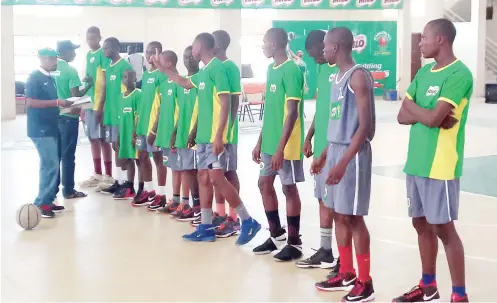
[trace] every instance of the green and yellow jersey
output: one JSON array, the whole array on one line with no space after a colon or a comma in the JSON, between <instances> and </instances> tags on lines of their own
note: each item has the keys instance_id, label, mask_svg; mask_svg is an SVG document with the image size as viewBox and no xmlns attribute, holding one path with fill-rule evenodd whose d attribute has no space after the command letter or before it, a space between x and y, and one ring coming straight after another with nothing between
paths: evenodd
<instances>
[{"instance_id":1,"label":"green and yellow jersey","mask_svg":"<svg viewBox=\"0 0 497 303\"><path fill-rule=\"evenodd\" d=\"M178 119L178 93L182 88L166 77L161 80L159 87L160 96L159 119L157 129L155 145L164 148L170 148L170 143L171 137Z\"/></svg>"},{"instance_id":2,"label":"green and yellow jersey","mask_svg":"<svg viewBox=\"0 0 497 303\"><path fill-rule=\"evenodd\" d=\"M314 133L314 157L318 158L327 147L328 144L327 135L330 108L331 88L332 83L335 81L335 78L339 71L338 67L335 64L333 65L327 63L316 66L318 67L317 75L317 95L315 108Z\"/></svg>"},{"instance_id":3,"label":"green and yellow jersey","mask_svg":"<svg viewBox=\"0 0 497 303\"><path fill-rule=\"evenodd\" d=\"M239 69L237 65L233 61L229 60L225 60L223 63L225 67L230 87L230 98L234 95L241 96L241 74ZM229 123L228 136L228 144L238 144L238 120L236 117L232 117L231 114L232 113L231 102L230 103L230 113L228 123Z\"/></svg>"},{"instance_id":4,"label":"green and yellow jersey","mask_svg":"<svg viewBox=\"0 0 497 303\"><path fill-rule=\"evenodd\" d=\"M261 151L269 155L274 155L281 139L283 128L287 115L287 100L296 100L300 101L298 105L298 117L284 150L284 160L299 160L303 158L302 149L304 137L303 102L303 74L293 60L287 59L288 60L276 67L274 63L269 66L267 74L265 109L262 132L262 142Z\"/></svg>"},{"instance_id":5,"label":"green and yellow jersey","mask_svg":"<svg viewBox=\"0 0 497 303\"><path fill-rule=\"evenodd\" d=\"M121 98L118 102L118 109L119 131L119 143L120 147L119 152L119 158L126 159L132 159L136 158L136 149L132 144L133 134L135 126L136 113L139 103L141 99L141 92L139 89L135 89L128 95L121 94Z\"/></svg>"},{"instance_id":6,"label":"green and yellow jersey","mask_svg":"<svg viewBox=\"0 0 497 303\"><path fill-rule=\"evenodd\" d=\"M188 137L194 125L197 120L198 113L197 92L197 88L187 89L179 87L178 90L178 103L179 111L177 123L177 129L175 145L176 148L187 148L187 143Z\"/></svg>"},{"instance_id":7,"label":"green and yellow jersey","mask_svg":"<svg viewBox=\"0 0 497 303\"><path fill-rule=\"evenodd\" d=\"M405 95L422 108L434 109L438 102L447 102L454 106L454 117L459 121L452 129L430 128L420 123L412 124L410 132L408 154L404 172L410 175L441 180L450 180L461 177L464 155L465 131L469 102L473 89L473 76L467 66L457 59L452 63L442 68L434 69L435 63L426 65L419 70Z\"/></svg>"},{"instance_id":8,"label":"green and yellow jersey","mask_svg":"<svg viewBox=\"0 0 497 303\"><path fill-rule=\"evenodd\" d=\"M218 126L221 110L220 94L230 94L230 85L224 64L218 58L213 58L210 62L203 67L199 72L189 79L198 91L198 121L196 143L205 144L214 142L218 130ZM223 132L223 142L228 144L228 127L228 122Z\"/></svg>"},{"instance_id":9,"label":"green and yellow jersey","mask_svg":"<svg viewBox=\"0 0 497 303\"><path fill-rule=\"evenodd\" d=\"M59 99L67 99L71 97L71 89L75 88L79 88L82 84L78 74L77 70L64 60L58 59L57 63L57 67L56 71L52 72L52 76L55 78L57 90L57 94ZM79 118L79 115L62 114L62 115L75 118Z\"/></svg>"},{"instance_id":10,"label":"green and yellow jersey","mask_svg":"<svg viewBox=\"0 0 497 303\"><path fill-rule=\"evenodd\" d=\"M86 74L92 77L93 81L93 85L88 91L86 95L91 97L94 104L93 110L98 110L99 105L102 94L105 88L104 85L104 73L109 64L110 64L111 60L105 57L101 48L97 49L99 50L93 51L90 50L87 54L86 59Z\"/></svg>"},{"instance_id":11,"label":"green and yellow jersey","mask_svg":"<svg viewBox=\"0 0 497 303\"><path fill-rule=\"evenodd\" d=\"M142 99L138 107L137 113L138 117L138 122L136 131L137 135L147 136L152 128L155 121L160 104L160 95L159 88L160 82L164 80L167 77L157 69L151 71L148 70L144 72L142 79L142 85L141 92Z\"/></svg>"},{"instance_id":12,"label":"green and yellow jersey","mask_svg":"<svg viewBox=\"0 0 497 303\"><path fill-rule=\"evenodd\" d=\"M129 64L127 60L121 58L116 62L114 64L110 63L105 72L106 80L106 94L104 116L104 125L111 125L115 126L119 125L118 114L119 101L126 88L122 82L122 77L124 71L132 69L131 65Z\"/></svg>"}]
</instances>

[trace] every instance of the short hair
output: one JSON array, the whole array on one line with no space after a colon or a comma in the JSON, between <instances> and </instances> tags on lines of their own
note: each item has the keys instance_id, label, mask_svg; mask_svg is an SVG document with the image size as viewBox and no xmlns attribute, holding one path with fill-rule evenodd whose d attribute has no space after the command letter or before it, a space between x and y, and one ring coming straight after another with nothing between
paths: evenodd
<instances>
[{"instance_id":1,"label":"short hair","mask_svg":"<svg viewBox=\"0 0 497 303\"><path fill-rule=\"evenodd\" d=\"M286 47L288 43L288 35L286 31L284 29L280 28L270 28L266 33L267 37L273 42L280 48L286 48Z\"/></svg>"},{"instance_id":2,"label":"short hair","mask_svg":"<svg viewBox=\"0 0 497 303\"><path fill-rule=\"evenodd\" d=\"M172 65L176 65L178 61L178 58L175 52L170 50L167 50L163 52L162 51L161 56L167 57L166 58L174 64Z\"/></svg>"},{"instance_id":3,"label":"short hair","mask_svg":"<svg viewBox=\"0 0 497 303\"><path fill-rule=\"evenodd\" d=\"M437 35L445 36L451 45L454 41L456 36L456 28L452 21L449 20L444 18L439 18L441 19L436 19L429 22L428 23L434 31L435 31Z\"/></svg>"},{"instance_id":4,"label":"short hair","mask_svg":"<svg viewBox=\"0 0 497 303\"><path fill-rule=\"evenodd\" d=\"M219 45L221 49L225 50L229 47L231 40L229 35L226 31L222 30L219 30L215 31L211 34L214 36L215 40L217 40Z\"/></svg>"},{"instance_id":5,"label":"short hair","mask_svg":"<svg viewBox=\"0 0 497 303\"><path fill-rule=\"evenodd\" d=\"M118 39L114 37L110 37L106 39L105 38L104 43L107 43L111 45L111 47L119 49L120 47L120 43Z\"/></svg>"},{"instance_id":6,"label":"short hair","mask_svg":"<svg viewBox=\"0 0 497 303\"><path fill-rule=\"evenodd\" d=\"M99 28L95 26L92 26L88 28L87 33L91 33L96 34L100 36L101 34L100 35L100 30Z\"/></svg>"},{"instance_id":7,"label":"short hair","mask_svg":"<svg viewBox=\"0 0 497 303\"><path fill-rule=\"evenodd\" d=\"M215 40L212 34L206 32L198 34L195 38L195 41L199 41L202 45L204 47L209 50L215 49L214 48L215 44Z\"/></svg>"},{"instance_id":8,"label":"short hair","mask_svg":"<svg viewBox=\"0 0 497 303\"><path fill-rule=\"evenodd\" d=\"M190 45L186 47L184 51L184 52L188 51L192 51L192 46Z\"/></svg>"},{"instance_id":9,"label":"short hair","mask_svg":"<svg viewBox=\"0 0 497 303\"><path fill-rule=\"evenodd\" d=\"M324 42L324 38L326 34L327 33L322 30L313 30L306 36L305 47L307 49L309 49Z\"/></svg>"},{"instance_id":10,"label":"short hair","mask_svg":"<svg viewBox=\"0 0 497 303\"><path fill-rule=\"evenodd\" d=\"M329 32L330 34L333 38L333 42L340 46L344 48L345 50L352 51L354 42L354 37L351 31L351 30L346 27L338 27L331 29Z\"/></svg>"},{"instance_id":11,"label":"short hair","mask_svg":"<svg viewBox=\"0 0 497 303\"><path fill-rule=\"evenodd\" d=\"M151 41L148 45L152 46L158 49L160 54L162 51L162 44L158 41Z\"/></svg>"}]
</instances>

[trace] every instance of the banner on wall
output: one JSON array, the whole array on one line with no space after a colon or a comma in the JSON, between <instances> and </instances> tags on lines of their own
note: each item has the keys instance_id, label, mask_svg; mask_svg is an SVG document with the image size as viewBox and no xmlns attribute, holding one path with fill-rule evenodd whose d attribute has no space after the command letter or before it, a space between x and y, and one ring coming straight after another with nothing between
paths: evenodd
<instances>
[{"instance_id":1,"label":"banner on wall","mask_svg":"<svg viewBox=\"0 0 497 303\"><path fill-rule=\"evenodd\" d=\"M2 0L1 5L64 5L87 6L106 6L129 7L152 7L175 8L198 8L225 9L256 8L291 9L334 9L357 10L364 10L373 9L377 10L384 9L401 9L403 5L404 0Z\"/></svg>"},{"instance_id":2,"label":"banner on wall","mask_svg":"<svg viewBox=\"0 0 497 303\"><path fill-rule=\"evenodd\" d=\"M315 61L305 53L305 40L308 33L313 30L320 30L327 31L332 28L337 27L346 27L350 29L354 35L355 41L353 48L353 57L357 64L361 64L372 73L374 79L375 95L383 95L385 90L396 90L397 40L397 26L396 22L383 22L339 21L335 22L331 21L273 21L273 27L279 27L286 30L289 37L288 52L290 57L294 59L297 64L304 73L306 98L310 99L315 96L317 74Z\"/></svg>"}]
</instances>

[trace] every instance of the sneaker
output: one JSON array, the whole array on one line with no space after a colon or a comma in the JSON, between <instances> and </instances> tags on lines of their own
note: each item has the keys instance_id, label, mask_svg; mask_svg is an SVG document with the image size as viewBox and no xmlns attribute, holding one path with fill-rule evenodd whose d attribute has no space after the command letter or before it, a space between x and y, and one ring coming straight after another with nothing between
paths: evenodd
<instances>
[{"instance_id":1,"label":"sneaker","mask_svg":"<svg viewBox=\"0 0 497 303\"><path fill-rule=\"evenodd\" d=\"M273 258L277 261L285 262L290 261L292 261L301 258L303 254L302 253L302 247L301 243L300 245L286 244L283 249L273 256Z\"/></svg>"},{"instance_id":2,"label":"sneaker","mask_svg":"<svg viewBox=\"0 0 497 303\"><path fill-rule=\"evenodd\" d=\"M133 201L132 204L135 206L143 206L148 205L152 202L154 201L156 195L155 191L151 191L149 192L145 190L144 190L140 196L136 196Z\"/></svg>"},{"instance_id":3,"label":"sneaker","mask_svg":"<svg viewBox=\"0 0 497 303\"><path fill-rule=\"evenodd\" d=\"M261 229L261 225L254 219L250 217L249 219L245 220L242 222L240 234L235 244L239 246L244 245L251 241Z\"/></svg>"},{"instance_id":4,"label":"sneaker","mask_svg":"<svg viewBox=\"0 0 497 303\"><path fill-rule=\"evenodd\" d=\"M182 236L184 240L195 242L211 242L215 241L216 237L215 236L215 229L213 225L211 224L200 224L197 229L193 233Z\"/></svg>"},{"instance_id":5,"label":"sneaker","mask_svg":"<svg viewBox=\"0 0 497 303\"><path fill-rule=\"evenodd\" d=\"M333 256L332 250L327 250L321 247L315 254L308 258L297 262L296 266L300 268L321 268L326 269L333 268L337 265L337 260Z\"/></svg>"},{"instance_id":6,"label":"sneaker","mask_svg":"<svg viewBox=\"0 0 497 303\"><path fill-rule=\"evenodd\" d=\"M354 286L351 291L347 295L343 297L342 302L367 302L371 301L375 299L374 289L373 287L372 280L371 280L367 282L362 282L357 279Z\"/></svg>"},{"instance_id":7,"label":"sneaker","mask_svg":"<svg viewBox=\"0 0 497 303\"><path fill-rule=\"evenodd\" d=\"M113 178L109 176L102 176L100 182L97 187L97 190L101 190L100 191L107 188L116 182L117 181Z\"/></svg>"},{"instance_id":8,"label":"sneaker","mask_svg":"<svg viewBox=\"0 0 497 303\"><path fill-rule=\"evenodd\" d=\"M166 196L164 195L156 195L153 202L148 206L148 209L151 210L156 210L162 208L164 208L166 205Z\"/></svg>"},{"instance_id":9,"label":"sneaker","mask_svg":"<svg viewBox=\"0 0 497 303\"><path fill-rule=\"evenodd\" d=\"M221 216L215 213L213 219L212 224L217 228L226 221L228 216L227 215Z\"/></svg>"},{"instance_id":10,"label":"sneaker","mask_svg":"<svg viewBox=\"0 0 497 303\"><path fill-rule=\"evenodd\" d=\"M53 211L51 206L45 205L43 205L39 207L39 209L41 213L41 217L46 218L54 218L55 216L55 212Z\"/></svg>"},{"instance_id":11,"label":"sneaker","mask_svg":"<svg viewBox=\"0 0 497 303\"><path fill-rule=\"evenodd\" d=\"M228 217L226 221L220 225L216 231L216 237L221 238L226 238L236 234L240 229L241 225L240 224L240 220L237 218L236 222L232 217Z\"/></svg>"},{"instance_id":12,"label":"sneaker","mask_svg":"<svg viewBox=\"0 0 497 303\"><path fill-rule=\"evenodd\" d=\"M136 194L134 188L126 186L123 186L117 191L113 194L113 198L116 200L131 200L135 198L136 196Z\"/></svg>"},{"instance_id":13,"label":"sneaker","mask_svg":"<svg viewBox=\"0 0 497 303\"><path fill-rule=\"evenodd\" d=\"M121 187L117 181L115 181L112 185L108 186L100 191L101 193L105 194L112 195L120 189Z\"/></svg>"},{"instance_id":14,"label":"sneaker","mask_svg":"<svg viewBox=\"0 0 497 303\"><path fill-rule=\"evenodd\" d=\"M186 205L184 203L180 203L176 209L176 210L171 213L171 216L174 218L176 218L180 216L180 214L181 216Z\"/></svg>"},{"instance_id":15,"label":"sneaker","mask_svg":"<svg viewBox=\"0 0 497 303\"><path fill-rule=\"evenodd\" d=\"M158 211L165 214L170 214L175 211L180 204L179 202L173 202L172 200L168 200L170 201L162 208L159 208Z\"/></svg>"},{"instance_id":16,"label":"sneaker","mask_svg":"<svg viewBox=\"0 0 497 303\"><path fill-rule=\"evenodd\" d=\"M255 254L260 255L269 254L274 251L278 250L285 245L286 241L286 235L284 232L282 235L274 238L273 237L269 237L264 243L254 248L253 251ZM242 227L243 229L243 224Z\"/></svg>"},{"instance_id":17,"label":"sneaker","mask_svg":"<svg viewBox=\"0 0 497 303\"><path fill-rule=\"evenodd\" d=\"M438 291L436 282L434 282L429 285L423 285L421 280L420 283L414 287L409 291L398 297L393 299L392 302L422 302L439 301L440 299L439 293Z\"/></svg>"},{"instance_id":18,"label":"sneaker","mask_svg":"<svg viewBox=\"0 0 497 303\"><path fill-rule=\"evenodd\" d=\"M455 293L452 293L451 296L451 302L469 302L469 298L468 295L462 296L459 295Z\"/></svg>"},{"instance_id":19,"label":"sneaker","mask_svg":"<svg viewBox=\"0 0 497 303\"><path fill-rule=\"evenodd\" d=\"M339 273L327 280L322 282L315 283L315 287L319 290L324 291L351 291L354 286L354 284L357 279L355 273Z\"/></svg>"},{"instance_id":20,"label":"sneaker","mask_svg":"<svg viewBox=\"0 0 497 303\"><path fill-rule=\"evenodd\" d=\"M183 209L182 213L179 216L175 217L177 220L182 222L191 221L194 219L194 213L193 209L190 205L186 204Z\"/></svg>"},{"instance_id":21,"label":"sneaker","mask_svg":"<svg viewBox=\"0 0 497 303\"><path fill-rule=\"evenodd\" d=\"M327 276L327 279L330 279L334 277L339 273L340 267L340 259L339 257L335 260L337 260L336 264L331 270Z\"/></svg>"},{"instance_id":22,"label":"sneaker","mask_svg":"<svg viewBox=\"0 0 497 303\"><path fill-rule=\"evenodd\" d=\"M54 213L58 213L61 212L65 210L65 207L63 206L61 206L54 204L51 205L51 209Z\"/></svg>"},{"instance_id":23,"label":"sneaker","mask_svg":"<svg viewBox=\"0 0 497 303\"><path fill-rule=\"evenodd\" d=\"M88 179L79 183L79 187L84 188L92 188L96 187L101 183L102 179L102 175L95 174Z\"/></svg>"}]
</instances>

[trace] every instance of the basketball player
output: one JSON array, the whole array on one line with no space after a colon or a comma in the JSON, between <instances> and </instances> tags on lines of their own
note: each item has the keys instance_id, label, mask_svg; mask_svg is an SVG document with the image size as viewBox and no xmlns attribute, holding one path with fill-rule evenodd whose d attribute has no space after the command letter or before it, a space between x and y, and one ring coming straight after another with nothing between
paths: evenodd
<instances>
[{"instance_id":1,"label":"basketball player","mask_svg":"<svg viewBox=\"0 0 497 303\"><path fill-rule=\"evenodd\" d=\"M214 227L212 223L212 204L213 186L227 201L230 206L235 208L242 221L241 233L235 244L243 245L252 240L262 226L250 216L235 188L231 184L224 176L224 170L226 166L226 156L225 146L228 142L227 138L230 107L230 95L229 84L226 70L222 62L214 56L214 48L215 44L214 37L208 33L202 33L196 36L192 45L192 54L195 60L202 61L205 65L195 76L189 79L182 77L164 66L162 62L156 60L155 64L172 80L185 88L190 89L194 87L198 89L198 114L197 126L192 130L197 145L200 191L201 199L201 222L196 231L183 237L187 241L212 241L216 239Z\"/></svg>"},{"instance_id":2,"label":"basketball player","mask_svg":"<svg viewBox=\"0 0 497 303\"><path fill-rule=\"evenodd\" d=\"M94 175L79 184L82 188L94 187L99 187L99 189L105 189L116 181L112 177L112 154L111 145L105 141L105 130L102 123L103 117L106 87L105 84L105 71L111 61L103 55L103 51L100 45L101 37L100 31L98 27L93 26L87 29L86 40L90 50L86 57L86 72L87 78L91 78L94 84L89 89L86 95L91 97L94 105L93 108L85 110L82 115L84 122L84 128L91 145L91 149L94 166ZM104 162L105 176L102 172L102 157Z\"/></svg>"},{"instance_id":3,"label":"basketball player","mask_svg":"<svg viewBox=\"0 0 497 303\"><path fill-rule=\"evenodd\" d=\"M331 85L338 73L338 69L335 64L331 64L327 62L323 55L325 31L320 30L312 30L306 37L305 47L308 55L314 59L317 64L317 92L315 114L313 122L305 139L303 153L308 158L314 155L314 160L318 159L322 152L326 149L328 144L326 131L328 127ZM319 250L312 256L304 260L297 262L297 267L304 268L334 268L337 264L332 251L332 240L333 210L325 205L323 201L326 195L326 184L327 170L324 170L319 174L314 175L314 193L319 203L321 246ZM311 141L314 136L314 151Z\"/></svg>"},{"instance_id":4,"label":"basketball player","mask_svg":"<svg viewBox=\"0 0 497 303\"><path fill-rule=\"evenodd\" d=\"M353 61L352 50L354 39L352 32L348 28L342 27L331 29L325 36L324 56L329 63L335 63L339 69L331 90L328 135L329 147L322 154L319 160L313 163L312 171L315 175L321 173L325 164L329 170L326 181L327 187L326 204L335 211L336 234L338 247L341 260L339 274L331 277L326 281L315 284L318 289L330 291L350 290L349 294L343 297L343 302L364 302L373 300L375 296L372 280L370 276L370 236L363 217L368 214L370 197L372 152L370 142L374 138L375 126L374 89L372 76L369 72ZM353 265L352 238L354 242L358 267L357 277Z\"/></svg>"},{"instance_id":5,"label":"basketball player","mask_svg":"<svg viewBox=\"0 0 497 303\"><path fill-rule=\"evenodd\" d=\"M419 284L408 292L394 299L395 302L425 302L440 299L436 281L436 262L438 250L438 238L443 242L452 280L452 289L451 302L468 302L465 285L464 247L453 223L458 217L460 183L464 156L465 128L468 112L469 102L473 89L473 77L468 67L455 57L453 51L453 43L456 36L456 28L450 20L438 19L429 22L425 27L419 47L424 58L433 58L435 62L424 66L417 73L406 94L397 120L400 124L411 125L407 160L404 170L406 176L408 211L418 235L418 242L422 266L422 278Z\"/></svg>"},{"instance_id":6,"label":"basketball player","mask_svg":"<svg viewBox=\"0 0 497 303\"><path fill-rule=\"evenodd\" d=\"M274 59L274 63L269 66L266 90L265 112L262 130L257 144L253 151L253 160L260 165L260 174L258 182L270 230L270 237L264 243L253 249L254 254L268 254L282 247L286 241L285 231L281 226L278 209L278 202L274 186L275 176L279 175L286 200L287 209L288 239L287 244L273 257L279 261L290 261L302 257L302 244L299 232L300 226L301 201L296 183L304 181L302 154L304 133L303 116L303 74L293 60L287 56L286 48L288 41L288 34L282 28L270 28L264 36L263 50L265 57Z\"/></svg>"}]
</instances>

